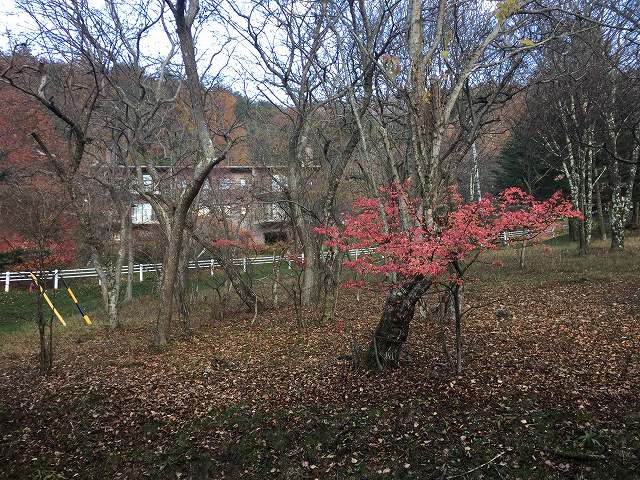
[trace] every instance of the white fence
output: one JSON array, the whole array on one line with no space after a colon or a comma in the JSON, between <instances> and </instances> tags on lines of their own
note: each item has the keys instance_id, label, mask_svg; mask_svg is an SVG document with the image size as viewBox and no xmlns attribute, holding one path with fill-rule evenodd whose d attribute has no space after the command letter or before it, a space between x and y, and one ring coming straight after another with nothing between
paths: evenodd
<instances>
[{"instance_id":1,"label":"white fence","mask_svg":"<svg viewBox=\"0 0 640 480\"><path fill-rule=\"evenodd\" d=\"M59 288L59 279L61 275L66 279L99 277L95 269L90 267L77 269L55 270L50 271L45 274L46 280L53 280L53 289ZM232 260L234 265L241 266L246 273L248 265L256 265L271 264L285 260L289 262L289 268L291 268L291 260L275 255L269 256L261 256L236 258ZM9 292L11 283L20 282L30 282L31 279L28 271L16 272L7 272L2 273L2 278L4 281L4 292ZM156 273L160 271L163 265L160 262L155 264L139 264L134 266L134 275L136 275L141 283L144 279L145 273ZM210 269L212 275L215 268L221 265L212 259L193 261L189 263L188 269ZM502 232L501 239L505 244L510 240L515 240L527 235L529 231L521 230L516 231ZM357 258L360 253L368 253L368 249L349 250L349 255ZM127 275L128 271L128 266L122 267L122 275ZM553 229L549 229L548 233L552 235L555 233Z\"/></svg>"},{"instance_id":2,"label":"white fence","mask_svg":"<svg viewBox=\"0 0 640 480\"><path fill-rule=\"evenodd\" d=\"M519 239L525 237L529 234L529 231L525 230L519 230L515 231L503 232L500 235L500 239L501 239L503 243L507 243L508 240L514 240Z\"/></svg>"},{"instance_id":3,"label":"white fence","mask_svg":"<svg viewBox=\"0 0 640 480\"><path fill-rule=\"evenodd\" d=\"M55 270L46 272L43 276L47 280L53 280L53 288L58 289L61 275L64 279L85 278L98 277L96 269L89 267L89 268ZM267 264L272 265L276 262L287 262L290 269L292 259L283 257L276 255L267 256L245 257L232 259L233 265L240 266L246 272L248 267L252 265L262 265ZM2 279L4 282L4 292L9 292L11 283L22 282L31 282L30 272L26 271L16 272L7 272L2 273ZM140 264L134 265L133 272L141 283L144 279L145 273L159 273L163 267L161 263L154 264ZM212 275L216 267L220 267L222 265L211 258L205 260L191 261L188 266L189 269L209 269ZM357 258L359 254L369 251L361 249L359 250L350 250L349 255ZM122 271L123 276L128 274L128 266L123 266ZM303 256L298 257L303 260Z\"/></svg>"}]
</instances>

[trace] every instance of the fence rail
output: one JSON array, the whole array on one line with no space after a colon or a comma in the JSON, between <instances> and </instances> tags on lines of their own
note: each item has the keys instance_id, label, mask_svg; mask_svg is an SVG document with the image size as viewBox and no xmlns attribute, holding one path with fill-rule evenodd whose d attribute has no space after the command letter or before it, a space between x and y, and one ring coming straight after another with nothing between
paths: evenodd
<instances>
[{"instance_id":1,"label":"fence rail","mask_svg":"<svg viewBox=\"0 0 640 480\"><path fill-rule=\"evenodd\" d=\"M53 280L53 288L58 290L60 277L67 279L88 278L98 278L98 274L95 268L90 267L86 268L53 270L43 273L43 279L48 280ZM272 265L276 262L287 262L290 269L293 259L289 257L284 257L277 255L268 255L266 256L244 257L235 258L231 260L234 265L239 266L246 272L249 266L269 264ZM8 271L3 273L1 278L4 284L4 292L9 292L11 283L22 282L31 282L30 271L10 272ZM148 264L136 264L133 268L133 273L141 283L146 273L159 273L162 268L162 263L150 263ZM213 259L205 259L189 262L188 269L209 269L213 275L214 269L222 265ZM360 254L369 252L368 249L349 250L349 255L357 258ZM121 275L128 275L128 266L122 266ZM303 255L297 257L302 260L304 259Z\"/></svg>"},{"instance_id":2,"label":"fence rail","mask_svg":"<svg viewBox=\"0 0 640 480\"><path fill-rule=\"evenodd\" d=\"M99 277L96 269L92 267L87 268L54 270L46 272L44 276L45 280L53 280L53 288L58 289L60 275L67 279ZM268 256L244 257L231 259L235 266L241 266L246 272L249 265L255 265L272 264L276 262L287 261L291 269L291 259L275 255ZM9 292L11 283L32 281L28 271L12 272L7 271L1 274L4 285L4 292ZM162 263L134 264L133 274L138 276L138 281L143 282L145 273L156 273L161 272ZM210 269L212 274L214 269L222 265L211 258L206 260L191 261L188 265L188 269ZM527 236L529 232L525 230L502 232L501 238L504 243ZM368 253L370 249L355 249L349 251L349 255L357 259L358 255ZM123 266L121 274L128 275L128 266ZM549 229L547 233L554 235L554 229ZM303 256L298 257L303 260Z\"/></svg>"}]
</instances>

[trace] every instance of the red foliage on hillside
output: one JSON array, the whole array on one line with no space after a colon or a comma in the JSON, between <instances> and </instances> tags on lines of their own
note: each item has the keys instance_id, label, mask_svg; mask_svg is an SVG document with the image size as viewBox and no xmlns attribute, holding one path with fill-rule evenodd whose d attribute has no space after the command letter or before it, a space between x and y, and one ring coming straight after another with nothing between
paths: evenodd
<instances>
[{"instance_id":1,"label":"red foliage on hillside","mask_svg":"<svg viewBox=\"0 0 640 480\"><path fill-rule=\"evenodd\" d=\"M53 268L71 264L75 257L76 243L73 237L75 229L73 219L64 214L68 201L65 191L52 170L46 156L37 146L32 134L37 134L51 152L59 156L64 155L64 140L49 116L36 101L10 87L0 87L0 101L4 107L0 110L0 168L3 177L0 183L0 206L3 220L0 224L0 252L19 250L25 251L22 263L14 265L13 269L35 269L35 251L46 251L45 268Z\"/></svg>"}]
</instances>

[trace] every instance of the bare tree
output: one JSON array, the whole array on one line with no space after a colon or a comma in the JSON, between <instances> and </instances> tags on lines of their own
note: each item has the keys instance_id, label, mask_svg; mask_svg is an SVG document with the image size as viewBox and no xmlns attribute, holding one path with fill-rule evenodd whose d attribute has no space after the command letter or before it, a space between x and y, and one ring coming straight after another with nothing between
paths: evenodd
<instances>
[{"instance_id":1,"label":"bare tree","mask_svg":"<svg viewBox=\"0 0 640 480\"><path fill-rule=\"evenodd\" d=\"M304 305L317 303L328 278L320 240L314 232L314 227L333 221L338 190L346 167L362 137L354 123L354 107L359 115L365 114L373 94L373 79L378 61L395 34L386 31L388 36L381 35L384 28L389 28L388 20L396 3L369 5L362 1L319 2L302 7L291 2L274 0L267 2L251 2L245 6L228 6L243 21L235 23L235 29L252 47L256 62L264 75L247 72L259 86L260 92L270 100L286 123L286 180L281 186L285 197L284 201L296 238L302 249L304 260L301 298ZM348 101L349 91L356 103ZM264 32L273 32L272 38Z\"/></svg>"},{"instance_id":2,"label":"bare tree","mask_svg":"<svg viewBox=\"0 0 640 480\"><path fill-rule=\"evenodd\" d=\"M91 40L89 33L93 28L101 35L106 35L102 27L102 17L85 5L71 5L64 1L54 2L18 2L19 8L31 17L35 25L35 31L26 33L30 44L41 58L40 62L31 56L13 55L7 57L0 78L6 83L26 95L38 101L56 120L66 140L66 151L61 153L54 150L49 143L35 132L33 137L41 151L45 153L53 171L71 199L84 239L90 247L92 260L97 270L103 274L103 296L112 328L118 326L117 307L119 291L121 260L112 265L103 263L111 248L112 238L105 239L96 233L103 231L101 221L87 206L94 193L83 187L83 179L96 173L95 165L107 157L108 151L93 140L103 135L100 113L105 103L107 80L106 74L112 64L112 59ZM128 207L123 205L118 215L122 220L128 213ZM121 230L120 240L124 241L124 226Z\"/></svg>"},{"instance_id":3,"label":"bare tree","mask_svg":"<svg viewBox=\"0 0 640 480\"><path fill-rule=\"evenodd\" d=\"M20 251L20 268L33 271L37 284L33 285L35 304L35 321L39 336L39 361L40 373L44 375L50 373L53 363L53 322L57 321L52 310L46 306L44 296L47 289L47 277L62 261L71 259L73 241L69 230L71 222L68 217L71 213L71 202L64 189L47 178L52 173L38 164L38 155L33 155L26 168L11 170L0 186L1 197L0 208L3 218L13 223L14 232L19 235L20 244L13 247ZM48 292L51 301L52 294Z\"/></svg>"},{"instance_id":4,"label":"bare tree","mask_svg":"<svg viewBox=\"0 0 640 480\"><path fill-rule=\"evenodd\" d=\"M170 323L174 307L174 292L178 274L180 257L182 252L189 211L201 188L212 169L224 159L234 143L230 135L232 127L218 133L225 140L222 146L215 144L212 129L205 112L205 92L202 75L199 71L196 57L195 30L202 25L202 14L199 0L164 0L173 18L173 31L169 31L168 22L163 17L167 36L171 43L173 56L173 46L177 45L180 51L185 83L189 97L189 107L199 151L190 175L185 178L182 190L175 203L167 205L152 194L145 194L160 215L160 220L167 238L167 246L163 264L161 304L156 323L155 341L159 347L167 344L167 329ZM204 15L205 19L218 12L212 11ZM159 176L150 169L155 182ZM141 166L137 167L141 177Z\"/></svg>"}]
</instances>

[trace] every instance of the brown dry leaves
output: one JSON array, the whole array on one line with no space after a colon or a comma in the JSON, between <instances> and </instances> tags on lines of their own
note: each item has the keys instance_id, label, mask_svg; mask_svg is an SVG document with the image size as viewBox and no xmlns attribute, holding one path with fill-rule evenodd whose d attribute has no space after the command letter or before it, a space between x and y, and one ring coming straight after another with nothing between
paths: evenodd
<instances>
[{"instance_id":1,"label":"brown dry leaves","mask_svg":"<svg viewBox=\"0 0 640 480\"><path fill-rule=\"evenodd\" d=\"M597 478L604 473L622 478L638 466L640 419L639 297L636 285L620 281L607 284L585 281L549 283L542 287L477 287L464 298L469 303L483 303L498 296L516 317L498 323L492 309L472 310L465 324L465 371L458 377L444 364L433 323L415 323L407 349L408 360L402 369L377 375L354 370L336 357L349 352L350 338L331 325L295 329L289 310L266 312L253 327L246 327L243 316L200 330L194 338L177 340L165 351L157 353L148 344L149 330L99 331L94 338L79 343L68 339L58 347L54 375L44 380L35 374L33 358L4 358L0 372L0 455L8 460L0 464L0 472L13 478L57 474L61 478L254 478L438 478L463 474L501 454L497 460L470 473L466 478ZM338 315L364 345L379 315L382 298L369 297L358 303L346 294ZM561 457L567 451L605 456L596 462ZM591 451L579 442L584 434L597 435Z\"/></svg>"}]
</instances>

